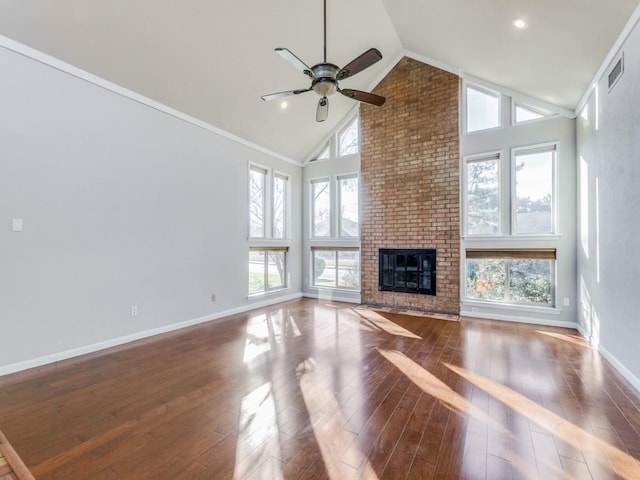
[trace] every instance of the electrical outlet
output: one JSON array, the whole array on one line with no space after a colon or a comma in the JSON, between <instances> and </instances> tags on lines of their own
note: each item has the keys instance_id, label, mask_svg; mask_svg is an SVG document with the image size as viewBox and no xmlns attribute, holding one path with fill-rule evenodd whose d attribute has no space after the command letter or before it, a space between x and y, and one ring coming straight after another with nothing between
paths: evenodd
<instances>
[{"instance_id":1,"label":"electrical outlet","mask_svg":"<svg viewBox=\"0 0 640 480\"><path fill-rule=\"evenodd\" d=\"M563 302L563 306L568 307L570 306L570 298L568 297L564 297Z\"/></svg>"},{"instance_id":2,"label":"electrical outlet","mask_svg":"<svg viewBox=\"0 0 640 480\"><path fill-rule=\"evenodd\" d=\"M138 306L131 306L130 313L131 316L133 317L138 316Z\"/></svg>"},{"instance_id":3,"label":"electrical outlet","mask_svg":"<svg viewBox=\"0 0 640 480\"><path fill-rule=\"evenodd\" d=\"M216 301L216 294L211 294L211 301L214 302Z\"/></svg>"}]
</instances>

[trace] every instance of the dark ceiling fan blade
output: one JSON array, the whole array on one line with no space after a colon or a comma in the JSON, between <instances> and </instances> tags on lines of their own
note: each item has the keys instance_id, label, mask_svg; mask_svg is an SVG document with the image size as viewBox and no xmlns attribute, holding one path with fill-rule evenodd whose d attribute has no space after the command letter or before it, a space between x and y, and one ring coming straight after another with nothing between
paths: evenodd
<instances>
[{"instance_id":1,"label":"dark ceiling fan blade","mask_svg":"<svg viewBox=\"0 0 640 480\"><path fill-rule=\"evenodd\" d=\"M326 97L321 97L318 103L316 115L316 121L318 122L322 122L326 120L328 116L328 98Z\"/></svg>"},{"instance_id":2,"label":"dark ceiling fan blade","mask_svg":"<svg viewBox=\"0 0 640 480\"><path fill-rule=\"evenodd\" d=\"M311 78L315 78L311 69L308 65L307 65L294 54L286 48L279 47L275 48L275 52L279 54L283 58L304 74Z\"/></svg>"},{"instance_id":3,"label":"dark ceiling fan blade","mask_svg":"<svg viewBox=\"0 0 640 480\"><path fill-rule=\"evenodd\" d=\"M385 97L374 94L367 92L357 90L349 89L341 89L340 92L341 94L353 99L370 104L377 106L382 106L385 102Z\"/></svg>"},{"instance_id":4,"label":"dark ceiling fan blade","mask_svg":"<svg viewBox=\"0 0 640 480\"><path fill-rule=\"evenodd\" d=\"M268 101L288 96L292 95L296 95L307 92L311 90L311 88L307 89L301 89L279 92L265 95L261 96L261 100Z\"/></svg>"},{"instance_id":5,"label":"dark ceiling fan blade","mask_svg":"<svg viewBox=\"0 0 640 480\"><path fill-rule=\"evenodd\" d=\"M382 59L382 55L380 51L374 48L371 48L353 60L339 71L336 78L340 80L350 77L364 70Z\"/></svg>"}]
</instances>

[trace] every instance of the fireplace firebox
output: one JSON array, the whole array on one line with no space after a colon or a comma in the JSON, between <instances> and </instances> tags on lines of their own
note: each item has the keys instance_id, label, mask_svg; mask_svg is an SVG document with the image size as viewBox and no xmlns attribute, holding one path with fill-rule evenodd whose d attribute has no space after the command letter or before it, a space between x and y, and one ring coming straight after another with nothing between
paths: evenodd
<instances>
[{"instance_id":1,"label":"fireplace firebox","mask_svg":"<svg viewBox=\"0 0 640 480\"><path fill-rule=\"evenodd\" d=\"M429 295L436 295L436 249L379 249L379 283L378 290L383 291L388 291Z\"/></svg>"}]
</instances>

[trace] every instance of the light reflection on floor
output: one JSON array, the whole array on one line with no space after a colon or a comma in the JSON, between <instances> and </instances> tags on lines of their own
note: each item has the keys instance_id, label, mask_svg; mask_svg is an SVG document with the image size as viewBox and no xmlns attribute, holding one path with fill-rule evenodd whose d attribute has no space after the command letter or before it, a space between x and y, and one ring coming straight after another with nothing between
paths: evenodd
<instances>
[{"instance_id":1,"label":"light reflection on floor","mask_svg":"<svg viewBox=\"0 0 640 480\"><path fill-rule=\"evenodd\" d=\"M281 458L279 430L277 424L276 412L271 383L265 383L244 397L241 404L239 424L239 430L236 449L236 463L234 473L234 480L246 479L252 471L259 467L260 478L274 480L283 479L281 462L277 459Z\"/></svg>"}]
</instances>

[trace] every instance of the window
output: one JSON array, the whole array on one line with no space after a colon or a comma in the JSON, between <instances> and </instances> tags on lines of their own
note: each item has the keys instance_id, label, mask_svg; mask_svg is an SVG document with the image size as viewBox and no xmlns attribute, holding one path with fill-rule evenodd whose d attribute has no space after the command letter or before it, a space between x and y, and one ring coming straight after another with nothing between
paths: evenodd
<instances>
[{"instance_id":1,"label":"window","mask_svg":"<svg viewBox=\"0 0 640 480\"><path fill-rule=\"evenodd\" d=\"M514 124L522 123L547 117L554 116L550 111L530 105L514 101L512 101L512 115Z\"/></svg>"},{"instance_id":2,"label":"window","mask_svg":"<svg viewBox=\"0 0 640 480\"><path fill-rule=\"evenodd\" d=\"M251 165L249 169L249 238L256 239L261 238L286 239L288 234L289 184L289 178L285 175L257 166Z\"/></svg>"},{"instance_id":3,"label":"window","mask_svg":"<svg viewBox=\"0 0 640 480\"><path fill-rule=\"evenodd\" d=\"M288 178L280 174L274 174L273 199L273 225L272 238L277 239L282 239L286 238L286 218L288 207L287 189L288 183Z\"/></svg>"},{"instance_id":4,"label":"window","mask_svg":"<svg viewBox=\"0 0 640 480\"><path fill-rule=\"evenodd\" d=\"M501 125L500 112L501 100L500 93L472 85L467 85L465 89L466 107L466 119L465 132L472 132L499 127Z\"/></svg>"},{"instance_id":5,"label":"window","mask_svg":"<svg viewBox=\"0 0 640 480\"><path fill-rule=\"evenodd\" d=\"M555 172L556 144L513 149L510 157L505 158L499 153L490 153L471 156L464 159L463 168L463 180L464 234L468 236L551 235L556 233L555 218Z\"/></svg>"},{"instance_id":6,"label":"window","mask_svg":"<svg viewBox=\"0 0 640 480\"><path fill-rule=\"evenodd\" d=\"M318 155L316 159L319 160L325 160L330 159L330 146L328 143L326 146L319 155Z\"/></svg>"},{"instance_id":7,"label":"window","mask_svg":"<svg viewBox=\"0 0 640 480\"><path fill-rule=\"evenodd\" d=\"M312 248L312 258L313 264L312 269L313 281L313 285L317 287L343 288L346 289L358 289L360 286L360 253L358 248L321 248Z\"/></svg>"},{"instance_id":8,"label":"window","mask_svg":"<svg viewBox=\"0 0 640 480\"><path fill-rule=\"evenodd\" d=\"M555 249L507 250L466 250L466 300L474 300L525 305L554 307L555 303Z\"/></svg>"},{"instance_id":9,"label":"window","mask_svg":"<svg viewBox=\"0 0 640 480\"><path fill-rule=\"evenodd\" d=\"M329 179L315 179L311 181L312 219L311 218L312 229L312 237L330 237L331 233L330 184Z\"/></svg>"},{"instance_id":10,"label":"window","mask_svg":"<svg viewBox=\"0 0 640 480\"><path fill-rule=\"evenodd\" d=\"M269 291L281 289L286 287L286 259L287 247L268 247L270 248L251 247L249 254L249 295L257 294Z\"/></svg>"},{"instance_id":11,"label":"window","mask_svg":"<svg viewBox=\"0 0 640 480\"><path fill-rule=\"evenodd\" d=\"M492 154L479 158L472 158L465 161L466 189L466 231L468 235L500 235L500 211L499 207L500 199L500 154Z\"/></svg>"},{"instance_id":12,"label":"window","mask_svg":"<svg viewBox=\"0 0 640 480\"><path fill-rule=\"evenodd\" d=\"M356 116L343 130L338 133L337 144L338 142L338 157L359 153L359 120Z\"/></svg>"},{"instance_id":13,"label":"window","mask_svg":"<svg viewBox=\"0 0 640 480\"><path fill-rule=\"evenodd\" d=\"M339 237L359 237L359 186L358 174L353 175L338 176L337 180L339 201Z\"/></svg>"},{"instance_id":14,"label":"window","mask_svg":"<svg viewBox=\"0 0 640 480\"><path fill-rule=\"evenodd\" d=\"M266 183L267 171L261 168L255 166L251 166L249 172L249 193L250 197L249 202L249 236L252 238L261 238L265 237L265 227Z\"/></svg>"},{"instance_id":15,"label":"window","mask_svg":"<svg viewBox=\"0 0 640 480\"><path fill-rule=\"evenodd\" d=\"M248 289L249 295L254 295L280 289L287 288L287 265L286 261L289 211L289 177L285 175L272 170L254 165L249 165L249 240L252 244L249 249L248 270ZM268 242L270 246L261 246L258 244Z\"/></svg>"},{"instance_id":16,"label":"window","mask_svg":"<svg viewBox=\"0 0 640 480\"><path fill-rule=\"evenodd\" d=\"M516 234L550 234L555 232L554 224L553 205L555 150L555 145L550 147L536 148L515 150L513 154L514 158L513 166L515 179L514 192L515 214L514 222L515 226L514 230Z\"/></svg>"}]
</instances>

